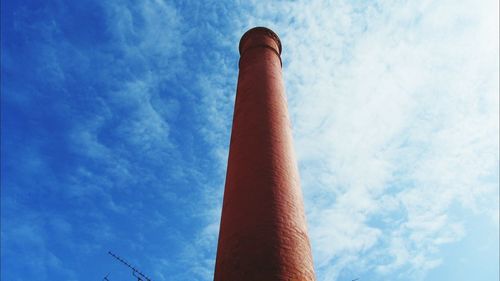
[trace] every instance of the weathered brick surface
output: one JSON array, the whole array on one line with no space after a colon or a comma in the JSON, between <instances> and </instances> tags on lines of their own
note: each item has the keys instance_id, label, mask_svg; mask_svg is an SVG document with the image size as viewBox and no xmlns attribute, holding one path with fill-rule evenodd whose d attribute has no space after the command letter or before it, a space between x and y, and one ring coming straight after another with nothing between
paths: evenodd
<instances>
[{"instance_id":1,"label":"weathered brick surface","mask_svg":"<svg viewBox=\"0 0 500 281\"><path fill-rule=\"evenodd\" d=\"M220 229L214 281L278 280L315 280L310 245L307 233L296 161L294 156L281 67L281 44L277 36L270 30L263 28L255 28L246 33L240 42L240 68L236 98Z\"/></svg>"}]
</instances>

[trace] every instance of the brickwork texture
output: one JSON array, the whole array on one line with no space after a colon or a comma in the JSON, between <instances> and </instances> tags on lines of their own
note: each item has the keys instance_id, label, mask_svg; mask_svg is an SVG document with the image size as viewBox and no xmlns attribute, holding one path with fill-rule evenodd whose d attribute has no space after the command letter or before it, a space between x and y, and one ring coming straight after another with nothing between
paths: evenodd
<instances>
[{"instance_id":1,"label":"brickwork texture","mask_svg":"<svg viewBox=\"0 0 500 281\"><path fill-rule=\"evenodd\" d=\"M217 252L214 280L219 281L267 281L315 280L310 244L308 238L297 166L293 150L291 130L282 75L281 52L281 43L277 35L267 28L257 27L246 32L241 39L239 48L240 54L239 72L224 196Z\"/></svg>"}]
</instances>

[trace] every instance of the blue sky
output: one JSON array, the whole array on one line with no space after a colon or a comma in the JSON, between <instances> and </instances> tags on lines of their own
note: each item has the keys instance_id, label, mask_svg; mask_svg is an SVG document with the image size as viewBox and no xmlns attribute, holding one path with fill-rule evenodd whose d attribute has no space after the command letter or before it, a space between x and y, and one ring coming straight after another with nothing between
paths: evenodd
<instances>
[{"instance_id":1,"label":"blue sky","mask_svg":"<svg viewBox=\"0 0 500 281\"><path fill-rule=\"evenodd\" d=\"M109 273L110 280L131 280L130 272L107 255L108 249L120 255L156 280L212 280L239 57L237 47L241 35L252 26L267 26L277 32L283 43L283 69L316 271L318 280L435 280L499 280L499 146L499 58L498 1L265 1L32 1L5 1L1 5L1 280L99 280Z\"/></svg>"}]
</instances>

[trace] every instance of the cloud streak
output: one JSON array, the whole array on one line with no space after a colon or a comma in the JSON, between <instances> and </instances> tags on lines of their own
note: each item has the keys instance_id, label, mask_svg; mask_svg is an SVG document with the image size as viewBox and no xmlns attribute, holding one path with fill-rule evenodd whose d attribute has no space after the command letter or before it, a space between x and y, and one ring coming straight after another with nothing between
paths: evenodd
<instances>
[{"instance_id":1,"label":"cloud streak","mask_svg":"<svg viewBox=\"0 0 500 281\"><path fill-rule=\"evenodd\" d=\"M401 280L412 276L419 281L431 270L441 264L440 245L459 241L467 232L462 219L457 215L456 209L492 216L492 224L498 224L494 215L498 212L498 63L498 22L497 3L463 1L459 3L426 1L417 3L390 1L367 3L353 3L344 1L304 3L300 1L278 5L254 3L258 8L247 18L251 25L267 24L278 32L284 44L284 70L306 203L306 208L319 280L336 280L354 272L365 274L373 271L369 278L380 278L396 272Z\"/></svg>"},{"instance_id":2,"label":"cloud streak","mask_svg":"<svg viewBox=\"0 0 500 281\"><path fill-rule=\"evenodd\" d=\"M417 2L395 1L358 2L338 1L251 2L188 2L148 1L137 3L48 3L39 7L10 3L2 13L2 55L2 267L2 279L82 279L91 276L99 278L112 269L114 279L129 278L104 254L111 248L157 280L208 280L212 278L237 74L237 44L241 35L252 26L268 26L278 33L283 43L284 75L318 280L345 280L359 276L364 279L431 280L435 269L454 262L459 258L446 258L446 247L474 237L469 227L471 216L486 217L489 228L498 231L498 75L498 3L494 1L425 1ZM25 271L8 261L28 261L32 262Z\"/></svg>"}]
</instances>

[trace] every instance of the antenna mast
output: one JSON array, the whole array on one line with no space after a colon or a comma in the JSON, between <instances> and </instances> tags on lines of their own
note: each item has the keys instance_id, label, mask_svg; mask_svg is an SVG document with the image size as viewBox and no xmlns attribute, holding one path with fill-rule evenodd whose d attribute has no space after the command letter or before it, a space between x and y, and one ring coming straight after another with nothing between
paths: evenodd
<instances>
[{"instance_id":1,"label":"antenna mast","mask_svg":"<svg viewBox=\"0 0 500 281\"><path fill-rule=\"evenodd\" d=\"M114 254L110 251L107 253L119 261L123 264L131 269L132 269L132 273L134 277L136 277L138 281L151 281L151 279L145 275L133 266L123 259L118 256Z\"/></svg>"}]
</instances>

